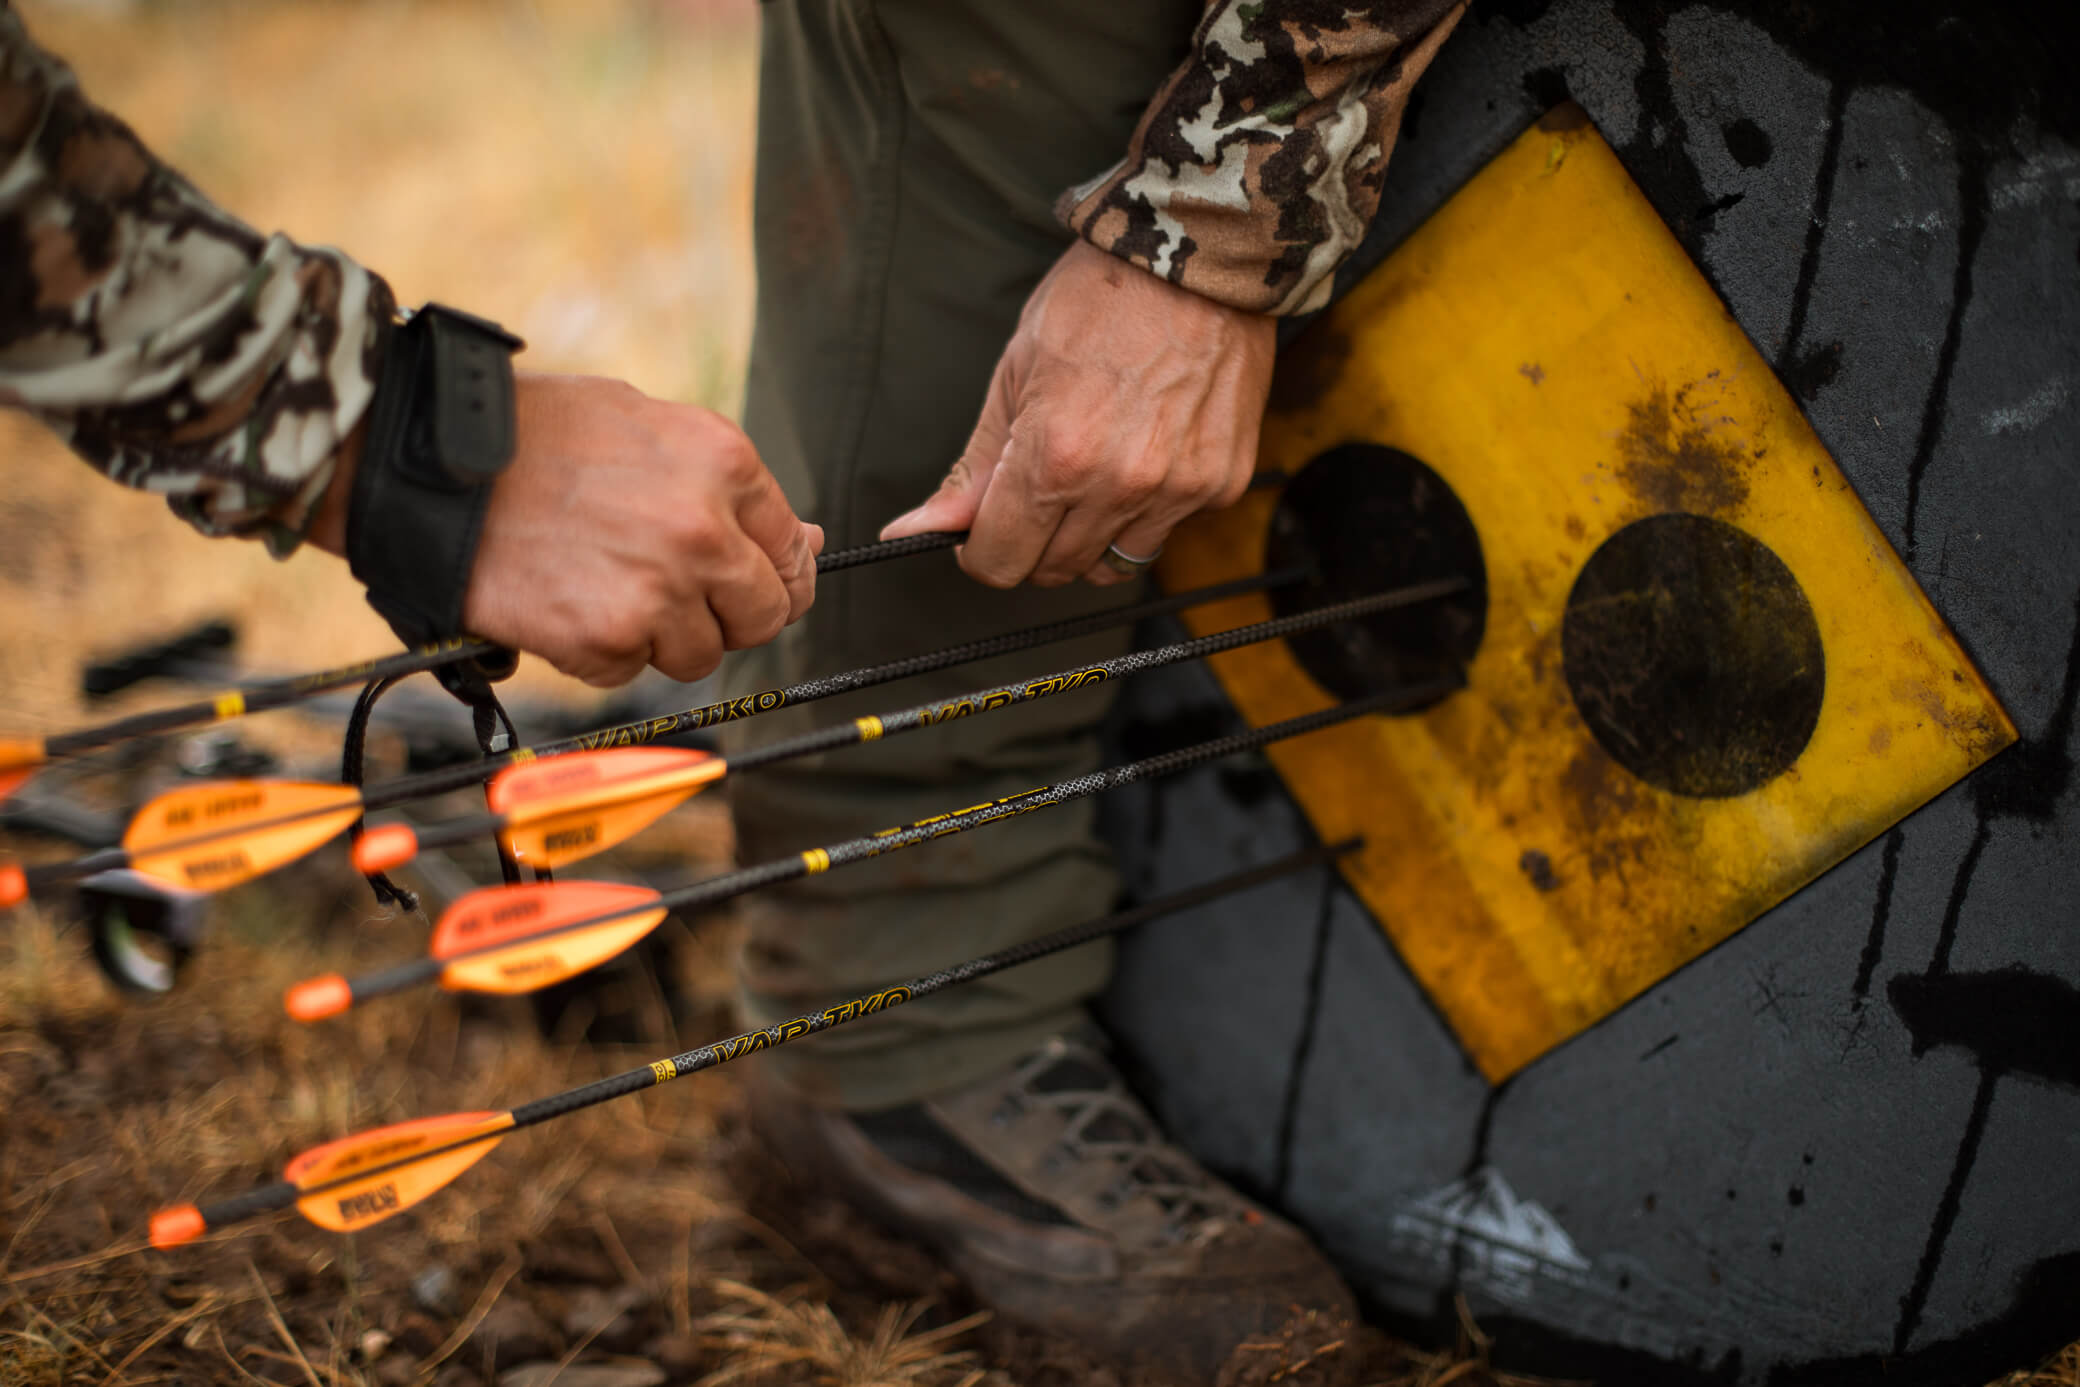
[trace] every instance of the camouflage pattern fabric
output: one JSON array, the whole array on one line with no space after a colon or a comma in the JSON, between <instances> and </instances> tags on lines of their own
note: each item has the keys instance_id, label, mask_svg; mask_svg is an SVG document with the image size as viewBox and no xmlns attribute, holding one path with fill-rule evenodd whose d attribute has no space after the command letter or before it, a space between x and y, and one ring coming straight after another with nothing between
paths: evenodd
<instances>
[{"instance_id":1,"label":"camouflage pattern fabric","mask_svg":"<svg viewBox=\"0 0 2080 1387\"><path fill-rule=\"evenodd\" d=\"M1092 244L1196 293L1237 308L1269 314L1307 313L1326 305L1334 269L1361 241L1378 203L1388 159L1411 89L1463 13L1466 0L1213 0L1195 33L1191 56L1174 71L1143 115L1122 163L1062 196L1055 211L1065 225Z\"/></svg>"},{"instance_id":2,"label":"camouflage pattern fabric","mask_svg":"<svg viewBox=\"0 0 2080 1387\"><path fill-rule=\"evenodd\" d=\"M0 4L0 403L20 407L46 422L88 462L118 482L168 495L172 509L208 534L264 537L277 555L294 549L332 475L334 455L370 403L380 338L393 313L388 285L338 252L302 247L278 234L268 239L222 212L155 158L120 121L86 101L68 67L30 40L13 8Z\"/></svg>"}]
</instances>

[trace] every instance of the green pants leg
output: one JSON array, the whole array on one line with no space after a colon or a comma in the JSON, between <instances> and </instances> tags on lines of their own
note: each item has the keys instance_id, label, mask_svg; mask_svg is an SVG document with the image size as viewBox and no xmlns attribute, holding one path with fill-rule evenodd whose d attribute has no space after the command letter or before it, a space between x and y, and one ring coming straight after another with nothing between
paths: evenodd
<instances>
[{"instance_id":1,"label":"green pants leg","mask_svg":"<svg viewBox=\"0 0 2080 1387\"><path fill-rule=\"evenodd\" d=\"M781 0L765 8L756 217L760 290L744 422L800 513L823 524L833 547L870 542L882 524L925 499L962 449L1026 295L1068 243L1048 211L1055 194L1117 160L1144 105L1189 45L1197 0L1120 4L1115 0ZM1085 804L1046 810L800 883L751 901L740 973L744 1006L755 1025L799 1014L1106 911L1117 885ZM744 777L732 789L741 861L749 862L1002 797L1095 768L1095 729L1109 700L1101 687ZM1081 1002L1106 982L1111 952L1096 944L774 1053L780 1078L805 1096L859 1110L903 1104L996 1070L1079 1017ZM778 641L735 661L731 688L765 687L1117 604L1126 589L989 590L938 554L832 576L814 609ZM951 671L767 717L734 732L736 746L1120 652L1124 631Z\"/></svg>"}]
</instances>

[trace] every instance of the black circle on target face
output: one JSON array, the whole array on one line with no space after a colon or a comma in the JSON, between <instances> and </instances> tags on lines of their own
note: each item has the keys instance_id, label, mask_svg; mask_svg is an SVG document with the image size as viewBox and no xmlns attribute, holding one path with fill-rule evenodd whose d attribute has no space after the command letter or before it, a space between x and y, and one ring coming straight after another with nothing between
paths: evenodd
<instances>
[{"instance_id":1,"label":"black circle on target face","mask_svg":"<svg viewBox=\"0 0 2080 1387\"><path fill-rule=\"evenodd\" d=\"M1479 537L1464 505L1446 482L1426 464L1402 450L1372 443L1346 443L1318 454L1284 486L1266 540L1265 572L1298 566L1315 570L1309 579L1272 590L1271 599L1278 615L1290 615L1389 589L1453 577L1466 579L1467 589L1442 599L1291 637L1287 646L1312 679L1333 695L1346 700L1462 670L1479 648L1486 622L1486 573Z\"/></svg>"},{"instance_id":2,"label":"black circle on target face","mask_svg":"<svg viewBox=\"0 0 2080 1387\"><path fill-rule=\"evenodd\" d=\"M1731 798L1757 789L1790 767L1803 751L1817 722L1824 692L1824 654L1815 614L1794 575L1768 546L1731 524L1706 516L1676 513L1651 516L1618 530L1591 555L1569 593L1562 631L1564 676L1574 705L1604 751L1639 779L1674 794L1703 798Z\"/></svg>"}]
</instances>

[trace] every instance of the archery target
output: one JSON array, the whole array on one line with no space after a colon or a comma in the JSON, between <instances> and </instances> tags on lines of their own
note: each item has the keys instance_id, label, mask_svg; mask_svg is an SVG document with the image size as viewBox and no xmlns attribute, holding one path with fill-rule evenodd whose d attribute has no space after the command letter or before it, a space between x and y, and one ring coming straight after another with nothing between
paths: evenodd
<instances>
[{"instance_id":1,"label":"archery target","mask_svg":"<svg viewBox=\"0 0 2080 1387\"><path fill-rule=\"evenodd\" d=\"M1278 599L1285 609L1448 574L1467 582L1447 600L1306 640L1217 656L1211 665L1238 710L1257 726L1463 662L1467 688L1415 714L1340 727L1272 749L1271 759L1322 837L1366 836L1343 871L1486 1078L1499 1081L1612 1012L1839 861L2014 740L2014 727L1761 356L1578 108L1559 107L1509 146L1282 356L1259 465L1284 480L1179 530L1160 566L1165 585L1181 590L1300 560L1317 565L1317 580ZM1197 612L1198 632L1272 615L1273 599L1258 595Z\"/></svg>"}]
</instances>

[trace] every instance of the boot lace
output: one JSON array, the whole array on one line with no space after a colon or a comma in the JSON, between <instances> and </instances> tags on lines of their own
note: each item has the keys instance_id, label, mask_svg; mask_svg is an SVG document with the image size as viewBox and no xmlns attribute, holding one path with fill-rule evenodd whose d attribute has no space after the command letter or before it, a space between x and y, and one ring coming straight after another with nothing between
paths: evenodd
<instances>
[{"instance_id":1,"label":"boot lace","mask_svg":"<svg viewBox=\"0 0 2080 1387\"><path fill-rule=\"evenodd\" d=\"M1021 1063L1011 1091L1016 1102L1053 1108L1066 1124L1056 1159L1064 1162L1085 1160L1111 1162L1116 1178L1098 1197L1103 1207L1114 1208L1135 1197L1151 1199L1164 1211L1167 1237L1200 1242L1216 1236L1231 1222L1250 1222L1248 1207L1164 1137L1161 1129L1133 1097L1107 1058L1097 1048L1073 1037L1056 1037Z\"/></svg>"}]
</instances>

